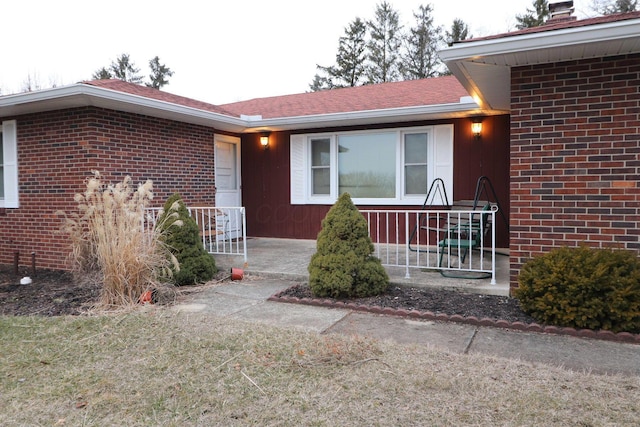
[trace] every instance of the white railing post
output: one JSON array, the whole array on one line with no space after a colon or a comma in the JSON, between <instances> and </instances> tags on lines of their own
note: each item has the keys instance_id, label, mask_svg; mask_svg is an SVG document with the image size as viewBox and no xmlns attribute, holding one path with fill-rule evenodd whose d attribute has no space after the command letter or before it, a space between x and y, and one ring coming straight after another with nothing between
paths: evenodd
<instances>
[{"instance_id":1,"label":"white railing post","mask_svg":"<svg viewBox=\"0 0 640 427\"><path fill-rule=\"evenodd\" d=\"M409 266L410 260L410 249L409 244L410 246L409 236L410 238L409 229L409 212L405 212L404 216L405 218L405 274L405 278L408 279L410 278ZM398 223L398 221L395 222Z\"/></svg>"},{"instance_id":2,"label":"white railing post","mask_svg":"<svg viewBox=\"0 0 640 427\"><path fill-rule=\"evenodd\" d=\"M362 210L361 212L367 221L369 233L376 249L375 253L384 266L405 267L405 277L410 279L410 268L429 269L445 271L478 273L485 278L491 277L491 284L496 285L496 258L495 207L490 210L429 210L425 211L407 210ZM485 248L487 236L483 235L490 220L491 268L487 269L487 263L484 258L488 252ZM399 229L402 214L404 217L404 242L399 242L402 238ZM413 249L411 240L412 233L417 243ZM415 217L415 234L410 219ZM453 265L452 258L457 255L457 266ZM436 236L436 243L431 243L432 235ZM391 227L395 227L394 236L391 235ZM425 233L424 243L419 234ZM462 260L462 255L466 253L464 264ZM479 252L479 256L474 255L474 250ZM375 220L375 228L371 222ZM404 252L401 248L404 243ZM405 259L401 260L403 253Z\"/></svg>"}]
</instances>

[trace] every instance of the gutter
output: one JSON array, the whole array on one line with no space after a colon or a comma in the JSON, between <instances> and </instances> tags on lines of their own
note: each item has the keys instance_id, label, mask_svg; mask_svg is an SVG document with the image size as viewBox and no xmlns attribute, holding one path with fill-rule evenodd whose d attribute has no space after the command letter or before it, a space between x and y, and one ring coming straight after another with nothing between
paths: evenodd
<instances>
[{"instance_id":1,"label":"gutter","mask_svg":"<svg viewBox=\"0 0 640 427\"><path fill-rule=\"evenodd\" d=\"M236 117L119 91L79 83L74 85L0 97L0 117L4 117L85 106L94 106L196 124L236 133L304 129L372 124L469 116L481 113L479 105L470 97L464 97L457 103L350 112L262 119L261 115ZM503 112L493 112L498 115Z\"/></svg>"},{"instance_id":2,"label":"gutter","mask_svg":"<svg viewBox=\"0 0 640 427\"><path fill-rule=\"evenodd\" d=\"M555 48L596 43L626 39L637 39L640 34L639 20L631 19L604 24L545 31L522 35L510 36L505 37L458 44L441 50L437 53L445 63L462 60L483 62L482 58L525 51L545 50Z\"/></svg>"}]
</instances>

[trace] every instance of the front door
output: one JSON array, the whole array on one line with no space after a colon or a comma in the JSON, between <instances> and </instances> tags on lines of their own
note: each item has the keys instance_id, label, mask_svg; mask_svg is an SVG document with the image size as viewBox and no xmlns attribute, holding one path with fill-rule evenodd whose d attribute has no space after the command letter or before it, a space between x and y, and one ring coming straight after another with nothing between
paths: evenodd
<instances>
[{"instance_id":1,"label":"front door","mask_svg":"<svg viewBox=\"0 0 640 427\"><path fill-rule=\"evenodd\" d=\"M240 138L223 135L215 135L215 175L216 197L216 207L220 208L231 207L238 207L242 206L240 169ZM229 210L227 222L229 222L225 227L228 231L225 233L228 237L235 238L238 231L241 230L241 218Z\"/></svg>"}]
</instances>

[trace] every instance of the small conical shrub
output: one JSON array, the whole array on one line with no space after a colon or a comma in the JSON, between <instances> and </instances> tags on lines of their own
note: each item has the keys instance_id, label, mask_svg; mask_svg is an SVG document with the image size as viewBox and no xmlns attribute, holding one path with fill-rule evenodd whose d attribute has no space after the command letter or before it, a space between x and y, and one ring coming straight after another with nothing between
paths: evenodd
<instances>
[{"instance_id":1,"label":"small conical shrub","mask_svg":"<svg viewBox=\"0 0 640 427\"><path fill-rule=\"evenodd\" d=\"M176 193L169 198L165 204L164 211L158 222L167 230L164 241L179 263L179 269L173 269L172 281L178 286L191 285L211 280L217 271L215 260L204 248L199 233L199 227L190 214L180 195ZM175 202L179 207L175 210L178 214L177 218L165 220L164 215L170 211ZM176 220L182 221L182 227L169 227Z\"/></svg>"},{"instance_id":2,"label":"small conical shrub","mask_svg":"<svg viewBox=\"0 0 640 427\"><path fill-rule=\"evenodd\" d=\"M379 259L373 256L374 248L368 232L367 222L352 202L348 193L344 193L329 211L322 222L322 228L317 238L317 251L312 257L308 267L311 291L317 296L334 297L361 297L377 295L385 291L388 287L389 279L387 274Z\"/></svg>"}]
</instances>

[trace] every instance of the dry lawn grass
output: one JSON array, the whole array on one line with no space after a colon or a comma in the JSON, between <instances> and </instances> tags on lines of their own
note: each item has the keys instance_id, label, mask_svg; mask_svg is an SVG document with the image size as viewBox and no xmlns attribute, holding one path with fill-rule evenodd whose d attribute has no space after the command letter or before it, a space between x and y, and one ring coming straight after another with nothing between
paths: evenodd
<instances>
[{"instance_id":1,"label":"dry lawn grass","mask_svg":"<svg viewBox=\"0 0 640 427\"><path fill-rule=\"evenodd\" d=\"M98 316L49 318L27 317L0 317L0 425L23 426L46 425L87 426L298 425L321 426L346 425L376 426L409 425L463 425L496 426L562 425L573 426L636 425L640 416L640 378L593 375L475 355L455 355L418 346L404 346L351 337L324 336L202 315L180 314L154 307L142 311Z\"/></svg>"}]
</instances>

